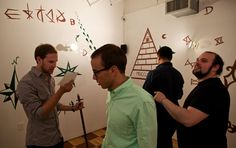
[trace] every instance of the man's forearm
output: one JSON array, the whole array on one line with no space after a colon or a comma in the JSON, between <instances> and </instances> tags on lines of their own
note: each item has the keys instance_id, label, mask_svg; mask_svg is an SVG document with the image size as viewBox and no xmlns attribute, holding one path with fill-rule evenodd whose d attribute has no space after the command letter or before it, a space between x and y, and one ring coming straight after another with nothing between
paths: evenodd
<instances>
[{"instance_id":1,"label":"man's forearm","mask_svg":"<svg viewBox=\"0 0 236 148\"><path fill-rule=\"evenodd\" d=\"M48 115L50 111L51 112L57 104L60 99L64 93L60 88L55 94L44 103L42 107L43 111L42 116L44 117Z\"/></svg>"}]
</instances>

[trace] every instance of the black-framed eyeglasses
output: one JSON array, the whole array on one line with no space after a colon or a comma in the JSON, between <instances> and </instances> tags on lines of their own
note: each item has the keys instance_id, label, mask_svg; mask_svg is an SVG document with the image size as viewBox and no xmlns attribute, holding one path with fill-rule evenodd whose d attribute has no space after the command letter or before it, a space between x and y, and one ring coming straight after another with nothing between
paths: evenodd
<instances>
[{"instance_id":1,"label":"black-framed eyeglasses","mask_svg":"<svg viewBox=\"0 0 236 148\"><path fill-rule=\"evenodd\" d=\"M108 68L104 68L99 70L94 71L96 70L93 70L94 75L96 78L98 74L103 71L110 69L110 67L106 67Z\"/></svg>"}]
</instances>

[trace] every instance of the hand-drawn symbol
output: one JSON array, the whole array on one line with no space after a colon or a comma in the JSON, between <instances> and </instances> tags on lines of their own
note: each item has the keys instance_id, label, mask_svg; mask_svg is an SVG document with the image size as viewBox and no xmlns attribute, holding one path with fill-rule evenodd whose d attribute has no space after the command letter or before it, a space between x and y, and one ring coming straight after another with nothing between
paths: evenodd
<instances>
[{"instance_id":1,"label":"hand-drawn symbol","mask_svg":"<svg viewBox=\"0 0 236 148\"><path fill-rule=\"evenodd\" d=\"M7 9L4 14L10 19L20 19L19 17L15 17L20 15L21 14L17 13L16 12L20 11L16 9ZM9 11L10 11L10 12L9 13Z\"/></svg>"},{"instance_id":2,"label":"hand-drawn symbol","mask_svg":"<svg viewBox=\"0 0 236 148\"><path fill-rule=\"evenodd\" d=\"M66 74L65 73L69 71L70 72L74 72L78 65L73 67L70 67L70 63L68 61L67 66L66 68L58 67L57 65L57 68L62 72L58 74L54 77L62 77ZM78 75L81 75L79 72Z\"/></svg>"},{"instance_id":3,"label":"hand-drawn symbol","mask_svg":"<svg viewBox=\"0 0 236 148\"><path fill-rule=\"evenodd\" d=\"M236 68L236 59L233 65L234 66L228 66L227 65L226 70L230 72L228 74L223 76L224 80L224 84L226 87L228 89L230 85L236 82L235 72ZM231 80L228 80L228 79L231 75Z\"/></svg>"},{"instance_id":4,"label":"hand-drawn symbol","mask_svg":"<svg viewBox=\"0 0 236 148\"><path fill-rule=\"evenodd\" d=\"M223 38L224 37L217 37L216 39L215 37L216 45L216 46L220 44L224 43Z\"/></svg>"},{"instance_id":5,"label":"hand-drawn symbol","mask_svg":"<svg viewBox=\"0 0 236 148\"><path fill-rule=\"evenodd\" d=\"M27 19L33 19L33 15L32 17L33 11L32 12L29 8L28 2L27 5L27 9L25 10L21 10L27 14Z\"/></svg>"},{"instance_id":6,"label":"hand-drawn symbol","mask_svg":"<svg viewBox=\"0 0 236 148\"><path fill-rule=\"evenodd\" d=\"M236 133L236 126L229 121L228 122L228 130L226 130L230 133Z\"/></svg>"},{"instance_id":7,"label":"hand-drawn symbol","mask_svg":"<svg viewBox=\"0 0 236 148\"><path fill-rule=\"evenodd\" d=\"M86 0L89 5L90 6L91 6L98 2L99 1L101 0Z\"/></svg>"},{"instance_id":8,"label":"hand-drawn symbol","mask_svg":"<svg viewBox=\"0 0 236 148\"><path fill-rule=\"evenodd\" d=\"M151 70L155 69L158 64L157 61L157 50L154 43L150 32L148 28L147 29L145 35L140 48L139 52L135 61L135 63L131 72L130 76L134 79L138 79L145 80L148 72Z\"/></svg>"},{"instance_id":9,"label":"hand-drawn symbol","mask_svg":"<svg viewBox=\"0 0 236 148\"><path fill-rule=\"evenodd\" d=\"M18 55L15 59L16 60L12 60L14 61L10 64L15 65L17 64L17 61L19 57Z\"/></svg>"},{"instance_id":10,"label":"hand-drawn symbol","mask_svg":"<svg viewBox=\"0 0 236 148\"><path fill-rule=\"evenodd\" d=\"M11 101L12 105L13 105L14 109L16 109L18 101L18 98L16 94L16 87L19 81L18 82L17 72L16 74L16 69L17 59L20 57L18 56L17 55L16 60L13 60L12 65L14 65L14 69L11 80L10 84L4 83L5 89L1 90L0 93L0 94L5 96L5 98L3 102L6 102ZM12 97L13 94L13 99Z\"/></svg>"},{"instance_id":11,"label":"hand-drawn symbol","mask_svg":"<svg viewBox=\"0 0 236 148\"><path fill-rule=\"evenodd\" d=\"M84 27L83 28L83 24L80 23L80 19L77 17L78 22L79 26L79 28L81 31L83 35L81 36L80 34L76 35L75 39L77 43L79 42L79 38L82 37L84 37L86 42L88 45L89 49L93 51L94 50L96 50L96 48L93 44L93 42L90 38L89 34L87 34ZM86 55L87 55L87 50L85 53L83 50L83 56Z\"/></svg>"},{"instance_id":12,"label":"hand-drawn symbol","mask_svg":"<svg viewBox=\"0 0 236 148\"><path fill-rule=\"evenodd\" d=\"M187 45L192 41L190 37L188 36L190 35L187 36L182 40L186 42L186 46Z\"/></svg>"},{"instance_id":13,"label":"hand-drawn symbol","mask_svg":"<svg viewBox=\"0 0 236 148\"><path fill-rule=\"evenodd\" d=\"M203 15L207 15L210 14L213 10L213 6L207 6L206 8L205 6L206 13Z\"/></svg>"},{"instance_id":14,"label":"hand-drawn symbol","mask_svg":"<svg viewBox=\"0 0 236 148\"><path fill-rule=\"evenodd\" d=\"M166 34L163 34L162 37L162 39L166 39Z\"/></svg>"},{"instance_id":15,"label":"hand-drawn symbol","mask_svg":"<svg viewBox=\"0 0 236 148\"><path fill-rule=\"evenodd\" d=\"M191 69L193 69L195 62L190 62L188 58L186 62L185 61L185 66L186 66L190 65L191 67Z\"/></svg>"},{"instance_id":16,"label":"hand-drawn symbol","mask_svg":"<svg viewBox=\"0 0 236 148\"><path fill-rule=\"evenodd\" d=\"M82 54L84 56L88 55L87 54L87 52L84 48Z\"/></svg>"},{"instance_id":17,"label":"hand-drawn symbol","mask_svg":"<svg viewBox=\"0 0 236 148\"><path fill-rule=\"evenodd\" d=\"M64 12L61 11L57 9L55 13L55 10L51 9L48 11L44 9L43 8L41 5L39 9L33 9L37 11L34 13L33 13L34 11L29 8L29 4L27 2L27 8L22 10L23 14L25 14L28 16L26 17L29 21L29 19L34 19L33 16L33 14L36 14L37 19L42 22L44 22L44 17L46 16L48 19L50 23L61 22L66 22L65 15L64 17ZM18 20L22 18L20 16L22 15L21 10L15 9L10 9L8 8L5 12L4 14L8 17L8 19L14 20ZM53 14L57 13L56 14L56 15Z\"/></svg>"},{"instance_id":18,"label":"hand-drawn symbol","mask_svg":"<svg viewBox=\"0 0 236 148\"><path fill-rule=\"evenodd\" d=\"M70 19L70 23L71 25L75 25L75 20L74 19Z\"/></svg>"},{"instance_id":19,"label":"hand-drawn symbol","mask_svg":"<svg viewBox=\"0 0 236 148\"><path fill-rule=\"evenodd\" d=\"M191 85L197 85L198 84L198 80L191 79Z\"/></svg>"}]
</instances>

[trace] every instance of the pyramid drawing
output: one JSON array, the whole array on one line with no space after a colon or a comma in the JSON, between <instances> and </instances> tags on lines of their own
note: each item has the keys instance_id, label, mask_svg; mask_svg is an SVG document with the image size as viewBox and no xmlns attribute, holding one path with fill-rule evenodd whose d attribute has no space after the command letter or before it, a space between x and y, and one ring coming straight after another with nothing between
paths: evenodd
<instances>
[{"instance_id":1,"label":"pyramid drawing","mask_svg":"<svg viewBox=\"0 0 236 148\"><path fill-rule=\"evenodd\" d=\"M150 32L148 27L143 40L138 54L136 59L132 70L130 76L132 77L130 78L136 79L145 80L148 72L151 70L155 69L158 64L157 61L157 50L154 43Z\"/></svg>"}]
</instances>

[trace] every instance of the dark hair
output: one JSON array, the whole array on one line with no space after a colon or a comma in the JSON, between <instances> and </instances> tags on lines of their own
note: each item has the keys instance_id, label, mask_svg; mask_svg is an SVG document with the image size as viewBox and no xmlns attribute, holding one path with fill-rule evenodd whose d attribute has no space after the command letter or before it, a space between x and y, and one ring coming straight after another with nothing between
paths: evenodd
<instances>
[{"instance_id":1,"label":"dark hair","mask_svg":"<svg viewBox=\"0 0 236 148\"><path fill-rule=\"evenodd\" d=\"M97 56L101 55L102 65L103 63L104 68L109 68L114 65L118 67L118 68L121 73L125 73L125 70L127 62L127 58L123 50L119 49L121 48L113 44L106 44L94 51L91 56L91 59L95 58Z\"/></svg>"},{"instance_id":2,"label":"dark hair","mask_svg":"<svg viewBox=\"0 0 236 148\"><path fill-rule=\"evenodd\" d=\"M49 44L42 44L38 46L37 46L35 50L35 51L34 55L35 61L38 56L42 59L44 59L45 58L47 54L53 53L57 53L56 49L51 45Z\"/></svg>"},{"instance_id":3,"label":"dark hair","mask_svg":"<svg viewBox=\"0 0 236 148\"><path fill-rule=\"evenodd\" d=\"M172 60L172 54L176 53L174 52L173 52L171 48L167 46L162 46L164 47L160 47L157 53L157 55L161 58L169 60Z\"/></svg>"},{"instance_id":4,"label":"dark hair","mask_svg":"<svg viewBox=\"0 0 236 148\"><path fill-rule=\"evenodd\" d=\"M214 54L215 55L214 62L213 60L212 66L219 65L219 68L216 72L217 75L220 75L221 74L223 70L224 62L222 58L216 53L210 51L206 51L206 53Z\"/></svg>"}]
</instances>

